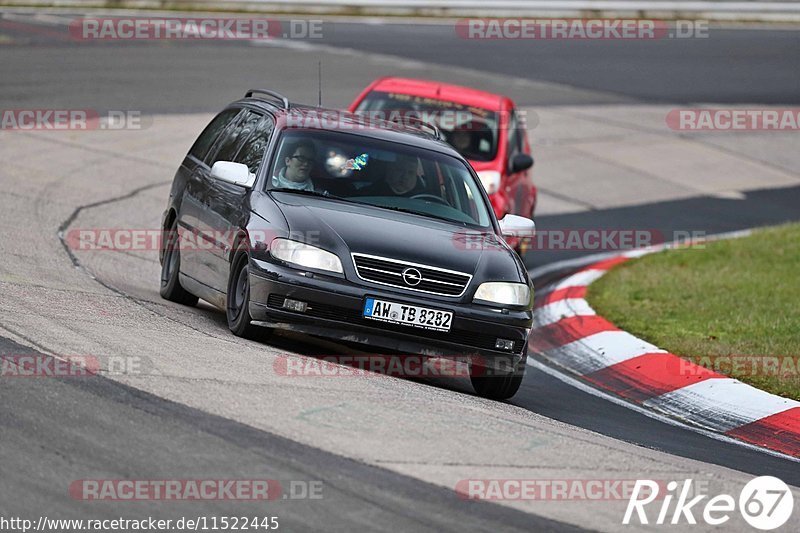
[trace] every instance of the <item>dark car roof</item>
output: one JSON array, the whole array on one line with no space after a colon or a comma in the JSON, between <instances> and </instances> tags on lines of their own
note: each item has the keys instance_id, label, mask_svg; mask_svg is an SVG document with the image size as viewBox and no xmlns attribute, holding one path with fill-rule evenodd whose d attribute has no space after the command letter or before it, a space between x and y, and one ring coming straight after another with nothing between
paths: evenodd
<instances>
[{"instance_id":1,"label":"dark car roof","mask_svg":"<svg viewBox=\"0 0 800 533\"><path fill-rule=\"evenodd\" d=\"M290 127L366 135L373 138L410 145L451 155L459 159L464 159L452 146L437 137L431 132L421 127L378 119L338 109L318 107L292 103L288 109L275 105L272 101L255 97L248 97L235 102L230 106L237 107L251 106L269 112L276 116L277 121L276 128L283 129Z\"/></svg>"}]
</instances>

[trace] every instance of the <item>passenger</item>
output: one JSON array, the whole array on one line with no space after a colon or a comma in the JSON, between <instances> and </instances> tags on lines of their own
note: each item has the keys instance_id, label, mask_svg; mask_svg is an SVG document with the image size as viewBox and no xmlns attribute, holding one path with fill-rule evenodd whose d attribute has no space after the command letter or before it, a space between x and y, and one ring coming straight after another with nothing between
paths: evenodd
<instances>
[{"instance_id":1,"label":"passenger","mask_svg":"<svg viewBox=\"0 0 800 533\"><path fill-rule=\"evenodd\" d=\"M313 191L315 190L313 182L309 176L313 168L315 159L315 147L313 142L309 140L299 140L290 145L288 150L284 153L290 154L285 159L285 167L281 170L277 176L273 176L272 181L273 187L278 188Z\"/></svg>"}]
</instances>

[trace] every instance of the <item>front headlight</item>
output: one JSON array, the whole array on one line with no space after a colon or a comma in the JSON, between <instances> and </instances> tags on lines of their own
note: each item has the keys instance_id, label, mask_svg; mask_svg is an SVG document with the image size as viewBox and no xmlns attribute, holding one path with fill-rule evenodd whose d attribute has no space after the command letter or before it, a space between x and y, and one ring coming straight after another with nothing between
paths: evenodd
<instances>
[{"instance_id":1,"label":"front headlight","mask_svg":"<svg viewBox=\"0 0 800 533\"><path fill-rule=\"evenodd\" d=\"M520 283L496 282L487 282L481 284L477 290L473 299L475 301L480 301L506 305L521 306L529 304L530 298L530 289L528 285Z\"/></svg>"},{"instance_id":2,"label":"front headlight","mask_svg":"<svg viewBox=\"0 0 800 533\"><path fill-rule=\"evenodd\" d=\"M294 265L306 268L328 271L338 273L343 273L342 263L337 255L322 249L299 242L282 238L275 238L270 245L270 252L273 257Z\"/></svg>"}]
</instances>

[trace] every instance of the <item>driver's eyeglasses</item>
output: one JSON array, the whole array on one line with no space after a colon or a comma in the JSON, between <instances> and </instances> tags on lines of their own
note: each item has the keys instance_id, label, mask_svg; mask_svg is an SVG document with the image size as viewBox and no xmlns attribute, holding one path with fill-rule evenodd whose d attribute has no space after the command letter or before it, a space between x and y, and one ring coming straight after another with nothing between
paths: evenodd
<instances>
[{"instance_id":1,"label":"driver's eyeglasses","mask_svg":"<svg viewBox=\"0 0 800 533\"><path fill-rule=\"evenodd\" d=\"M314 160L315 159L299 155L294 155L289 158L299 160L297 161L301 163L305 163L309 164L313 162Z\"/></svg>"}]
</instances>

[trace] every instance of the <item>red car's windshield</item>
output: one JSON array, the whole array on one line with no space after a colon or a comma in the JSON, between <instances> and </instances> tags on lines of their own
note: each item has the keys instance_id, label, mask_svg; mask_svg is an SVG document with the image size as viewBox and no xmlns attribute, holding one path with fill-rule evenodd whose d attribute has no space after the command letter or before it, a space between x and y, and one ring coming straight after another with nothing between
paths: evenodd
<instances>
[{"instance_id":1,"label":"red car's windshield","mask_svg":"<svg viewBox=\"0 0 800 533\"><path fill-rule=\"evenodd\" d=\"M497 153L498 141L498 113L485 109L437 99L398 93L371 91L354 111L389 120L395 120L412 116L437 125L448 142L467 159L477 161L493 161Z\"/></svg>"}]
</instances>

